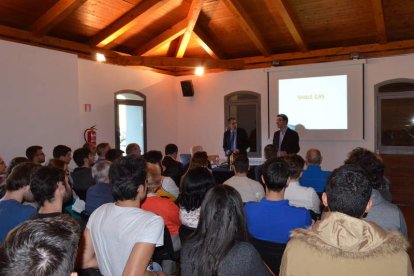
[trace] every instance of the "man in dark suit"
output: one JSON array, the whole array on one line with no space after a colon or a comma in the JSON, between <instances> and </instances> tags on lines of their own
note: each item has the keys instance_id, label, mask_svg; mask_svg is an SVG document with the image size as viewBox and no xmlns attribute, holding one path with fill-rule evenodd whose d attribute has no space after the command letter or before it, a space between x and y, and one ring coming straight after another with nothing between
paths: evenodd
<instances>
[{"instance_id":1,"label":"man in dark suit","mask_svg":"<svg viewBox=\"0 0 414 276\"><path fill-rule=\"evenodd\" d=\"M248 138L247 134L245 130L237 127L237 120L233 117L228 118L228 129L224 132L223 143L223 148L226 156L230 156L232 153L239 154L239 153L246 154L246 151L249 146Z\"/></svg>"},{"instance_id":2,"label":"man in dark suit","mask_svg":"<svg viewBox=\"0 0 414 276\"><path fill-rule=\"evenodd\" d=\"M292 130L288 127L288 117L284 114L278 114L277 116L276 123L279 129L279 130L274 133L273 140L273 145L275 152L277 156L284 156L288 154L294 154L298 153L300 149L299 142L299 137L296 131Z\"/></svg>"},{"instance_id":3,"label":"man in dark suit","mask_svg":"<svg viewBox=\"0 0 414 276\"><path fill-rule=\"evenodd\" d=\"M176 160L178 152L178 147L174 144L169 144L165 146L165 156L162 161L162 165L165 167L165 171L163 173L164 176L168 176L172 178L175 182L178 187L179 185L180 179L184 172L182 163Z\"/></svg>"}]
</instances>

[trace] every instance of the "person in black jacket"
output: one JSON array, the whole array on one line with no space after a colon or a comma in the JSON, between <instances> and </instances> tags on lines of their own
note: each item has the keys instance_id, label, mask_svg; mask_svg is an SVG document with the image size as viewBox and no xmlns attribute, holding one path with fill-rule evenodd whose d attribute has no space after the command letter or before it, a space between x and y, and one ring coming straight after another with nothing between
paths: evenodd
<instances>
[{"instance_id":1,"label":"person in black jacket","mask_svg":"<svg viewBox=\"0 0 414 276\"><path fill-rule=\"evenodd\" d=\"M237 120L233 117L228 118L228 129L224 132L223 143L223 149L226 156L230 156L233 153L237 154L241 153L242 154L246 154L246 150L248 149L249 143L247 134L245 130L237 127Z\"/></svg>"},{"instance_id":2,"label":"person in black jacket","mask_svg":"<svg viewBox=\"0 0 414 276\"><path fill-rule=\"evenodd\" d=\"M288 127L288 117L284 114L278 114L277 116L276 123L279 129L279 130L274 133L273 140L273 145L275 153L278 157L287 155L288 154L294 154L298 153L300 149L299 142L299 137L297 132L293 130Z\"/></svg>"}]
</instances>

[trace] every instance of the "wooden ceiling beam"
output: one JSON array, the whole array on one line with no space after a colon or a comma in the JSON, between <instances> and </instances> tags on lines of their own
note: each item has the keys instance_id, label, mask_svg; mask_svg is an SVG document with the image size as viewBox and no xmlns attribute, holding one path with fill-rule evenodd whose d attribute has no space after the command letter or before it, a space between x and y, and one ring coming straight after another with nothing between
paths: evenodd
<instances>
[{"instance_id":1,"label":"wooden ceiling beam","mask_svg":"<svg viewBox=\"0 0 414 276\"><path fill-rule=\"evenodd\" d=\"M37 34L44 35L60 22L84 3L87 1L85 0L60 0L55 3L52 7L40 16L28 29Z\"/></svg>"},{"instance_id":2,"label":"wooden ceiling beam","mask_svg":"<svg viewBox=\"0 0 414 276\"><path fill-rule=\"evenodd\" d=\"M377 30L379 43L383 43L382 44L387 42L387 37L385 25L384 14L382 2L382 0L371 0L375 20L376 24L376 28Z\"/></svg>"},{"instance_id":3,"label":"wooden ceiling beam","mask_svg":"<svg viewBox=\"0 0 414 276\"><path fill-rule=\"evenodd\" d=\"M188 20L184 19L163 32L159 35L151 40L135 51L135 55L139 56L150 52L155 51L164 45L171 42L172 41L180 36L185 32L187 25L187 21Z\"/></svg>"},{"instance_id":4,"label":"wooden ceiling beam","mask_svg":"<svg viewBox=\"0 0 414 276\"><path fill-rule=\"evenodd\" d=\"M190 40L195 25L198 19L204 0L193 0L190 6L190 8L186 19L187 21L187 25L185 31L180 40L177 50L176 57L181 59L184 55Z\"/></svg>"},{"instance_id":5,"label":"wooden ceiling beam","mask_svg":"<svg viewBox=\"0 0 414 276\"><path fill-rule=\"evenodd\" d=\"M268 6L269 10L276 10L282 18L288 30L295 42L299 49L304 52L308 50L307 44L306 44L303 33L298 21L294 17L292 12L286 0L265 0L266 5Z\"/></svg>"},{"instance_id":6,"label":"wooden ceiling beam","mask_svg":"<svg viewBox=\"0 0 414 276\"><path fill-rule=\"evenodd\" d=\"M262 54L264 56L270 56L271 52L268 48L264 40L260 34L259 29L255 25L253 21L250 17L248 13L241 5L238 0L222 0L227 7L235 17L237 21L238 21L242 28L246 33L257 48Z\"/></svg>"},{"instance_id":7,"label":"wooden ceiling beam","mask_svg":"<svg viewBox=\"0 0 414 276\"><path fill-rule=\"evenodd\" d=\"M196 67L201 66L207 68L218 68L239 69L243 68L244 62L240 60L223 60L200 58L186 58L164 57L156 57L134 56L124 56L116 58L116 64L127 66L138 66L161 67Z\"/></svg>"},{"instance_id":8,"label":"wooden ceiling beam","mask_svg":"<svg viewBox=\"0 0 414 276\"><path fill-rule=\"evenodd\" d=\"M140 22L145 21L154 11L158 9L168 1L165 0L147 0L141 2L123 15L107 27L90 39L89 44L100 47L104 47L118 38L123 34L136 25Z\"/></svg>"},{"instance_id":9,"label":"wooden ceiling beam","mask_svg":"<svg viewBox=\"0 0 414 276\"><path fill-rule=\"evenodd\" d=\"M224 56L222 52L211 40L206 34L199 26L195 26L193 34L193 36L197 41L200 46L213 58L218 59L222 59L225 57Z\"/></svg>"}]
</instances>

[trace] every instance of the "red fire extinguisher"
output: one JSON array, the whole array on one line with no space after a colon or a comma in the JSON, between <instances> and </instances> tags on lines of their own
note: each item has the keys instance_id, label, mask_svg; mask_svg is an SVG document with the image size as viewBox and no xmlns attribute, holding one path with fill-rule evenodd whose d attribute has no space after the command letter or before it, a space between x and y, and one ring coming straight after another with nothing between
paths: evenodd
<instances>
[{"instance_id":1,"label":"red fire extinguisher","mask_svg":"<svg viewBox=\"0 0 414 276\"><path fill-rule=\"evenodd\" d=\"M97 126L95 125L89 128L84 131L84 138L85 142L91 144L96 145L96 130L98 129L94 128Z\"/></svg>"}]
</instances>

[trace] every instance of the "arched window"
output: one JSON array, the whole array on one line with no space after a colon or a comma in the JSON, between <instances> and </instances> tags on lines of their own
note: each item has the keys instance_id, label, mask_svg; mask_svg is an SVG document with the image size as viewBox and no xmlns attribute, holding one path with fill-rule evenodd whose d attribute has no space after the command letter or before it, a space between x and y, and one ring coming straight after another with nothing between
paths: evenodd
<instances>
[{"instance_id":1,"label":"arched window","mask_svg":"<svg viewBox=\"0 0 414 276\"><path fill-rule=\"evenodd\" d=\"M260 94L254 92L248 91L238 91L229 94L225 96L225 127L227 127L227 119L230 117L235 117L238 122L238 127L245 129L248 135L250 148L249 147L248 156L251 157L261 157L261 136L260 105L261 101Z\"/></svg>"},{"instance_id":2,"label":"arched window","mask_svg":"<svg viewBox=\"0 0 414 276\"><path fill-rule=\"evenodd\" d=\"M375 86L376 100L376 147L381 153L392 154L414 154L414 80L404 79L398 79L380 83Z\"/></svg>"},{"instance_id":3,"label":"arched window","mask_svg":"<svg viewBox=\"0 0 414 276\"><path fill-rule=\"evenodd\" d=\"M141 93L130 90L123 90L115 93L115 139L117 148L125 151L126 147L129 143L136 143L141 146L141 151L146 152L146 97Z\"/></svg>"}]
</instances>

